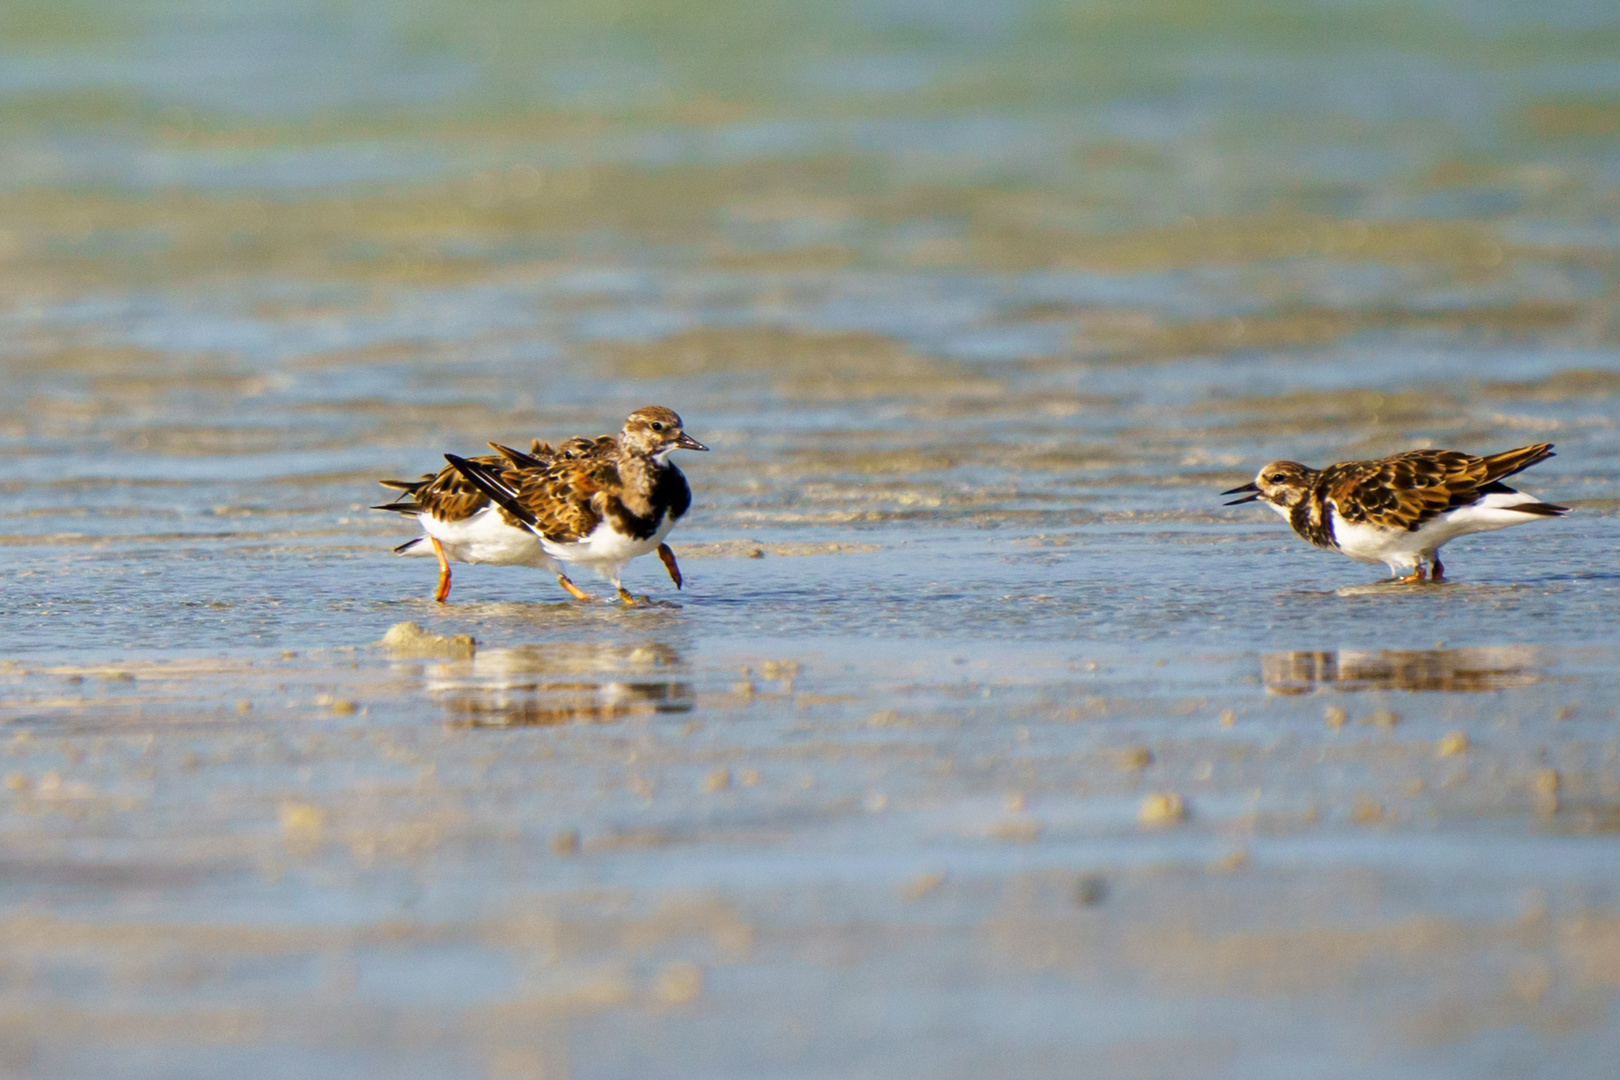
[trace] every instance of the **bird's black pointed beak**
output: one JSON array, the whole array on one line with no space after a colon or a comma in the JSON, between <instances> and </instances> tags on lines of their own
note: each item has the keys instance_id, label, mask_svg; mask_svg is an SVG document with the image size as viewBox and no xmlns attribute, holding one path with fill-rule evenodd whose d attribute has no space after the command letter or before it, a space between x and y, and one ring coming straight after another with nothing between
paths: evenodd
<instances>
[{"instance_id":1,"label":"bird's black pointed beak","mask_svg":"<svg viewBox=\"0 0 1620 1080\"><path fill-rule=\"evenodd\" d=\"M683 431L675 443L675 447L699 451L708 451L709 448Z\"/></svg>"},{"instance_id":2,"label":"bird's black pointed beak","mask_svg":"<svg viewBox=\"0 0 1620 1080\"><path fill-rule=\"evenodd\" d=\"M1238 505L1258 500L1261 496L1256 483L1250 483L1221 492L1223 496L1249 492L1246 497L1222 504L1228 506Z\"/></svg>"}]
</instances>

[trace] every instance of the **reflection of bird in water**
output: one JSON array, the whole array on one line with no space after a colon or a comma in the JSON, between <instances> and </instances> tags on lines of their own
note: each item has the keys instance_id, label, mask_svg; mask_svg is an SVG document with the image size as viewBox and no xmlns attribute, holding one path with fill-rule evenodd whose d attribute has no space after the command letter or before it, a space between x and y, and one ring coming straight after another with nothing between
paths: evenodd
<instances>
[{"instance_id":1,"label":"reflection of bird in water","mask_svg":"<svg viewBox=\"0 0 1620 1080\"><path fill-rule=\"evenodd\" d=\"M1337 651L1300 651L1266 654L1262 657L1262 676L1268 692L1283 695L1302 694L1330 687L1342 691L1388 690L1456 692L1482 692L1529 686L1541 681L1538 650L1526 647L1510 647L1419 650Z\"/></svg>"},{"instance_id":2,"label":"reflection of bird in water","mask_svg":"<svg viewBox=\"0 0 1620 1080\"><path fill-rule=\"evenodd\" d=\"M690 711L696 698L691 684L668 677L681 668L679 655L665 644L607 645L583 643L556 643L480 650L472 660L438 665L429 671L426 688L457 726L543 726L570 723L608 723L631 717Z\"/></svg>"},{"instance_id":3,"label":"reflection of bird in water","mask_svg":"<svg viewBox=\"0 0 1620 1080\"><path fill-rule=\"evenodd\" d=\"M613 445L600 444L588 455L509 470L446 454L451 464L511 519L521 522L537 537L545 555L560 562L583 564L614 583L620 601L635 602L619 580L624 566L640 555L658 551L679 587L679 572L662 540L690 506L692 495L682 472L667 459L675 449L707 450L705 446L685 433L680 415L662 406L648 406L631 413ZM578 599L590 599L561 573L558 582Z\"/></svg>"},{"instance_id":4,"label":"reflection of bird in water","mask_svg":"<svg viewBox=\"0 0 1620 1080\"><path fill-rule=\"evenodd\" d=\"M1459 536L1504 528L1566 513L1568 508L1545 503L1500 482L1552 455L1551 444L1534 444L1481 458L1445 450L1416 450L1376 460L1342 462L1318 471L1293 461L1276 461L1262 468L1254 481L1221 494L1251 493L1226 505L1262 501L1288 520L1296 533L1316 546L1338 550L1359 562L1387 564L1406 584L1425 580L1424 565L1429 567L1428 581L1440 581L1445 570L1437 554L1440 547Z\"/></svg>"},{"instance_id":5,"label":"reflection of bird in water","mask_svg":"<svg viewBox=\"0 0 1620 1080\"><path fill-rule=\"evenodd\" d=\"M441 571L434 599L443 603L451 589L450 562L543 567L558 575L565 588L578 597L584 597L562 574L556 560L546 553L538 536L509 511L491 503L489 497L450 464L437 474L425 474L417 481L384 480L379 483L405 493L394 502L374 507L415 517L426 534L393 549L399 555L436 557ZM468 459L482 467L514 479L521 470L544 469L560 461L578 461L614 455L619 447L614 435L593 438L573 437L554 447L536 438L527 453L494 443L489 444L499 453ZM684 582L672 549L660 542L657 552L678 589Z\"/></svg>"}]
</instances>

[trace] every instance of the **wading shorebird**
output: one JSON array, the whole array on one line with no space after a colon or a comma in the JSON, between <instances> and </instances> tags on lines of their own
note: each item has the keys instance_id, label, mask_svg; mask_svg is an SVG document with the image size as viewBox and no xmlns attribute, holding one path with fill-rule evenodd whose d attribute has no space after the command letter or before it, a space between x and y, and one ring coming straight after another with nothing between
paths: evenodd
<instances>
[{"instance_id":1,"label":"wading shorebird","mask_svg":"<svg viewBox=\"0 0 1620 1080\"><path fill-rule=\"evenodd\" d=\"M565 578L555 560L546 554L538 538L525 524L497 505L450 464L436 474L425 474L417 481L383 480L381 484L405 493L391 503L372 507L416 518L425 533L393 549L396 554L415 557L432 556L439 561L440 573L433 599L445 603L452 585L450 563L532 566L555 572L573 595L585 597ZM499 453L470 459L484 467L506 473L544 468L558 461L575 460L616 451L617 441L611 434L594 438L572 437L555 447L536 438L527 453L495 443L488 444ZM661 543L657 551L678 590L684 582L672 549Z\"/></svg>"},{"instance_id":2,"label":"wading shorebird","mask_svg":"<svg viewBox=\"0 0 1620 1080\"><path fill-rule=\"evenodd\" d=\"M1429 581L1440 581L1445 573L1437 550L1459 536L1504 528L1566 513L1569 508L1548 504L1504 484L1500 481L1553 456L1550 442L1478 457L1447 450L1415 450L1380 459L1338 463L1317 471L1294 461L1274 461L1260 470L1253 482L1225 491L1223 495L1251 493L1226 505L1262 501L1288 520L1296 533L1317 547L1334 549L1360 562L1388 564L1397 583L1423 582L1427 565Z\"/></svg>"},{"instance_id":3,"label":"wading shorebird","mask_svg":"<svg viewBox=\"0 0 1620 1080\"><path fill-rule=\"evenodd\" d=\"M691 492L682 472L666 459L676 448L704 451L708 448L684 432L682 419L668 407L648 406L633 412L612 444L597 441L592 452L573 458L558 458L543 464L510 469L448 454L444 456L463 478L481 491L505 516L518 521L536 538L545 556L559 563L585 565L612 583L621 602L636 602L619 579L625 564L641 555L657 551L679 588L680 572L663 538L690 507ZM577 599L591 599L559 571L559 584Z\"/></svg>"}]
</instances>

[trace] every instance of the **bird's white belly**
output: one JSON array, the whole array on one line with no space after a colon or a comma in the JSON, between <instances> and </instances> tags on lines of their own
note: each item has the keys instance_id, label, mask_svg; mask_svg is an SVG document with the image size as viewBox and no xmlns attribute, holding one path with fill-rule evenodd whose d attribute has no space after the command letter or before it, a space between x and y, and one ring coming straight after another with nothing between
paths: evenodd
<instances>
[{"instance_id":1,"label":"bird's white belly","mask_svg":"<svg viewBox=\"0 0 1620 1080\"><path fill-rule=\"evenodd\" d=\"M425 514L418 517L427 535L439 540L450 560L472 564L515 565L549 567L552 563L542 548L539 538L526 529L513 527L504 522L497 508L487 507L468 518L453 522L442 521ZM416 545L428 549L424 554L431 554L431 545Z\"/></svg>"},{"instance_id":2,"label":"bird's white belly","mask_svg":"<svg viewBox=\"0 0 1620 1080\"><path fill-rule=\"evenodd\" d=\"M1332 525L1333 536L1339 550L1352 559L1366 563L1390 563L1392 556L1396 562L1406 562L1402 556L1416 557L1417 552L1428 549L1431 545L1421 538L1423 531L1390 530L1363 523L1351 523L1342 518L1334 507Z\"/></svg>"},{"instance_id":3,"label":"bird's white belly","mask_svg":"<svg viewBox=\"0 0 1620 1080\"><path fill-rule=\"evenodd\" d=\"M674 522L666 515L655 532L647 539L639 539L617 532L606 518L583 540L572 542L541 541L547 554L567 562L586 564L609 576L617 568L637 557L654 552L673 527Z\"/></svg>"}]
</instances>

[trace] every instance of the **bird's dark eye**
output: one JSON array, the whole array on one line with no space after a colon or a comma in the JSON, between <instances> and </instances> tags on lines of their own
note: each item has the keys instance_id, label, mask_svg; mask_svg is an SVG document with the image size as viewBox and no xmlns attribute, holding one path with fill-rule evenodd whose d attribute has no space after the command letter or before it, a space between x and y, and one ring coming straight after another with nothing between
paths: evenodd
<instances>
[{"instance_id":1,"label":"bird's dark eye","mask_svg":"<svg viewBox=\"0 0 1620 1080\"><path fill-rule=\"evenodd\" d=\"M652 430L660 432L664 430L664 424L661 422L655 421L651 423Z\"/></svg>"},{"instance_id":2,"label":"bird's dark eye","mask_svg":"<svg viewBox=\"0 0 1620 1080\"><path fill-rule=\"evenodd\" d=\"M1285 482L1286 478L1285 474L1277 473L1268 478L1270 483L1281 483Z\"/></svg>"}]
</instances>

